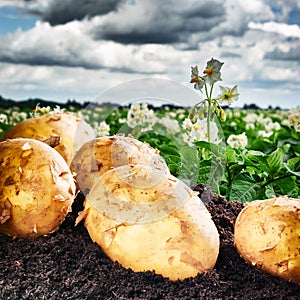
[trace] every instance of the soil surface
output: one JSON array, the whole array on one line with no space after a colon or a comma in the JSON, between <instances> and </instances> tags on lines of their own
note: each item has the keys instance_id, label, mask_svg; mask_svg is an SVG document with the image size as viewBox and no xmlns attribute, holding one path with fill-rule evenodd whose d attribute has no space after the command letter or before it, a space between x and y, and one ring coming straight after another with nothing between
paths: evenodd
<instances>
[{"instance_id":1,"label":"soil surface","mask_svg":"<svg viewBox=\"0 0 300 300\"><path fill-rule=\"evenodd\" d=\"M237 202L227 202L200 184L194 189L199 191L201 199L205 202L220 233L220 253L214 270L204 275L199 275L194 278L173 282L151 272L141 272L135 273L110 260L101 250L99 246L93 243L82 223L75 227L74 223L78 213L82 208L83 197L79 195L73 205L73 212L69 214L59 230L50 236L33 239L14 239L0 234L0 299L109 299L207 299L211 300L224 299L252 299L293 300L300 299L300 286L267 274L246 263L239 255L233 244L233 228L235 219L242 208L242 204Z\"/></svg>"}]
</instances>

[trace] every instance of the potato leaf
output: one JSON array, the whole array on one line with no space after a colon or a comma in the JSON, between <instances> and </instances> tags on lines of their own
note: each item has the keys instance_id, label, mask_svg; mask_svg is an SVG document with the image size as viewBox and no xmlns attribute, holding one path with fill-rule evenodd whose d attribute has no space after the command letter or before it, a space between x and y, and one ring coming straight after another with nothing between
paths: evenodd
<instances>
[{"instance_id":1,"label":"potato leaf","mask_svg":"<svg viewBox=\"0 0 300 300\"><path fill-rule=\"evenodd\" d=\"M282 149L278 148L270 154L266 156L267 162L270 169L270 173L274 174L278 173L282 166L284 158L284 153Z\"/></svg>"},{"instance_id":2,"label":"potato leaf","mask_svg":"<svg viewBox=\"0 0 300 300\"><path fill-rule=\"evenodd\" d=\"M283 165L288 171L289 172L296 176L300 177L300 157L290 158L286 163L283 163Z\"/></svg>"},{"instance_id":3,"label":"potato leaf","mask_svg":"<svg viewBox=\"0 0 300 300\"><path fill-rule=\"evenodd\" d=\"M236 176L233 181L231 187L229 198L230 202L235 200L241 202L246 202L251 201L256 199L257 189L261 188L260 187L260 184L256 182L250 174L244 173Z\"/></svg>"}]
</instances>

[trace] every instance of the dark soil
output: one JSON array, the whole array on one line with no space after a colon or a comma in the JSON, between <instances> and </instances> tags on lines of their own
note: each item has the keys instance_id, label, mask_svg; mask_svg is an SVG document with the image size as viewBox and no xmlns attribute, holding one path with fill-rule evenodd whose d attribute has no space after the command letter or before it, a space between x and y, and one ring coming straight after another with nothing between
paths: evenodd
<instances>
[{"instance_id":1,"label":"dark soil","mask_svg":"<svg viewBox=\"0 0 300 300\"><path fill-rule=\"evenodd\" d=\"M14 239L0 234L0 299L143 299L207 299L211 300L224 299L269 299L275 300L286 299L293 300L300 299L300 286L267 274L246 263L238 254L233 244L233 225L236 217L242 208L242 204L235 202L228 203L222 198L218 197L200 184L195 189L199 191L202 199L206 204L218 228L221 240L220 253L214 270L204 275L199 275L195 278L173 282L151 272L143 272L135 273L110 260L101 250L99 246L93 243L82 223L74 228L74 223L78 212L82 209L82 196L78 196L73 206L73 212L68 215L58 232L50 236L33 239Z\"/></svg>"}]
</instances>

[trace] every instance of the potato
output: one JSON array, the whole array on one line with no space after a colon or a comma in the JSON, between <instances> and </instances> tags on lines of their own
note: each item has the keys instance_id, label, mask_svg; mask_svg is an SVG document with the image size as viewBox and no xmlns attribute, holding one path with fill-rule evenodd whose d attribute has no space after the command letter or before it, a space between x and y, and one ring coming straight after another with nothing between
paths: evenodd
<instances>
[{"instance_id":1,"label":"potato","mask_svg":"<svg viewBox=\"0 0 300 300\"><path fill-rule=\"evenodd\" d=\"M104 137L100 137L87 142L83 145L75 155L70 165L71 169L76 175L76 180L81 191L86 194L103 173L115 167L131 164L140 164L152 166L164 170L164 172L169 173L169 170L163 158L159 155L159 151L149 146L149 144L139 141L131 136L113 135L115 136Z\"/></svg>"},{"instance_id":2,"label":"potato","mask_svg":"<svg viewBox=\"0 0 300 300\"><path fill-rule=\"evenodd\" d=\"M76 151L80 148L82 144L91 139L95 138L95 133L91 126L73 114L66 112L58 112L56 113L51 113L34 118L28 119L15 125L14 127L10 128L4 136L3 139L8 139L20 137L23 138L31 138L46 142L50 144L53 142L56 143L58 138L58 144L53 146L63 157L69 165Z\"/></svg>"},{"instance_id":3,"label":"potato","mask_svg":"<svg viewBox=\"0 0 300 300\"><path fill-rule=\"evenodd\" d=\"M85 219L85 225L92 240L100 245L103 250L113 261L118 261L124 268L130 268L135 271L142 271L153 270L157 273L172 280L183 279L207 272L214 267L219 251L219 235L216 227L208 211L197 195L181 181L173 176L148 166L136 165L125 165L113 169L104 173L93 186L84 203L84 211L79 215L78 220Z\"/></svg>"},{"instance_id":4,"label":"potato","mask_svg":"<svg viewBox=\"0 0 300 300\"><path fill-rule=\"evenodd\" d=\"M242 210L238 216L235 224L234 241L235 245L243 258L247 261L256 266L261 268L267 272L293 282L300 283L300 199L293 199L285 197L277 197L277 198L265 200L259 200L251 202Z\"/></svg>"},{"instance_id":5,"label":"potato","mask_svg":"<svg viewBox=\"0 0 300 300\"><path fill-rule=\"evenodd\" d=\"M49 146L44 143L33 139L17 138L0 142L0 232L16 237L36 237L49 234L56 230L69 212L75 196L75 186L74 179L68 165L59 153Z\"/></svg>"}]
</instances>

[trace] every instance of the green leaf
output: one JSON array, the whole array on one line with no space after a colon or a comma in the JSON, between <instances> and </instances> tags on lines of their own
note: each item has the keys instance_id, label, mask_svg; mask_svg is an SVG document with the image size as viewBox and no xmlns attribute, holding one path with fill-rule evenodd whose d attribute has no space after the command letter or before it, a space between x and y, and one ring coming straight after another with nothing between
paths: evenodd
<instances>
[{"instance_id":1,"label":"green leaf","mask_svg":"<svg viewBox=\"0 0 300 300\"><path fill-rule=\"evenodd\" d=\"M213 191L216 192L218 191L219 182L224 179L224 169L223 165L220 161L214 160L204 160L200 162L199 169L198 182L210 186Z\"/></svg>"},{"instance_id":2,"label":"green leaf","mask_svg":"<svg viewBox=\"0 0 300 300\"><path fill-rule=\"evenodd\" d=\"M212 167L212 165L211 160L202 160L199 165L199 170L198 179L199 183L207 184L206 183L208 182L210 175Z\"/></svg>"},{"instance_id":3,"label":"green leaf","mask_svg":"<svg viewBox=\"0 0 300 300\"><path fill-rule=\"evenodd\" d=\"M265 187L265 192L266 198L270 198L269 199L274 197L275 195L276 197L276 194L272 185L269 185Z\"/></svg>"},{"instance_id":4,"label":"green leaf","mask_svg":"<svg viewBox=\"0 0 300 300\"><path fill-rule=\"evenodd\" d=\"M180 166L180 173L178 177L180 179L186 181L184 182L189 182L190 185L196 185L197 183L198 172L200 160L199 155L198 149L194 148L196 147L183 146L180 150L181 163Z\"/></svg>"},{"instance_id":5,"label":"green leaf","mask_svg":"<svg viewBox=\"0 0 300 300\"><path fill-rule=\"evenodd\" d=\"M244 173L243 173L236 176L235 177L233 181L231 186L229 198L228 200L231 201L247 202L252 201L256 199L257 192L256 191L260 188L260 184L255 181L250 174Z\"/></svg>"},{"instance_id":6,"label":"green leaf","mask_svg":"<svg viewBox=\"0 0 300 300\"><path fill-rule=\"evenodd\" d=\"M228 164L235 163L237 162L237 156L235 151L233 151L235 150L231 148L227 148L226 151L226 160Z\"/></svg>"},{"instance_id":7,"label":"green leaf","mask_svg":"<svg viewBox=\"0 0 300 300\"><path fill-rule=\"evenodd\" d=\"M281 179L275 181L273 184L279 187L280 190L282 195L289 195L289 193L293 191L296 187L297 189L297 185L295 181L295 179L292 175L292 177L281 178Z\"/></svg>"},{"instance_id":8,"label":"green leaf","mask_svg":"<svg viewBox=\"0 0 300 300\"><path fill-rule=\"evenodd\" d=\"M274 174L278 173L281 168L283 164L284 158L284 153L282 149L278 148L266 157L268 165L272 174Z\"/></svg>"},{"instance_id":9,"label":"green leaf","mask_svg":"<svg viewBox=\"0 0 300 300\"><path fill-rule=\"evenodd\" d=\"M203 148L211 152L217 156L223 156L225 151L224 146L223 147L222 143L217 145L218 144L211 143L204 141L197 141L199 142L195 142L196 147L197 147L201 149Z\"/></svg>"},{"instance_id":10,"label":"green leaf","mask_svg":"<svg viewBox=\"0 0 300 300\"><path fill-rule=\"evenodd\" d=\"M290 173L299 177L300 175L300 157L295 157L290 159L287 161L288 162L283 164L284 166Z\"/></svg>"},{"instance_id":11,"label":"green leaf","mask_svg":"<svg viewBox=\"0 0 300 300\"><path fill-rule=\"evenodd\" d=\"M266 158L266 154L262 153L264 152L251 150L247 152L244 157L245 165L254 167L255 168L261 173L263 172L270 173L270 169L267 162Z\"/></svg>"},{"instance_id":12,"label":"green leaf","mask_svg":"<svg viewBox=\"0 0 300 300\"><path fill-rule=\"evenodd\" d=\"M177 147L172 146L168 145L161 145L163 146L159 146L160 153L161 152L162 152L167 155L171 155L180 156L180 154L177 148Z\"/></svg>"},{"instance_id":13,"label":"green leaf","mask_svg":"<svg viewBox=\"0 0 300 300\"><path fill-rule=\"evenodd\" d=\"M259 139L257 139L257 135L256 134L256 139L253 140L249 149L254 149L259 151L263 151L265 153L269 153L275 150L273 149L276 148L274 144L267 140Z\"/></svg>"}]
</instances>

